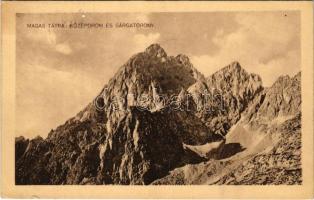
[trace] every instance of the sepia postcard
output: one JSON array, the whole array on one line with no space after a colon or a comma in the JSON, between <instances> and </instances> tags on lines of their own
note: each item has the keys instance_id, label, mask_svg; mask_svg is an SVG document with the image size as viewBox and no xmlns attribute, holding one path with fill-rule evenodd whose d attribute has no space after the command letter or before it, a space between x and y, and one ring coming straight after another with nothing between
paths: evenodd
<instances>
[{"instance_id":1,"label":"sepia postcard","mask_svg":"<svg viewBox=\"0 0 314 200\"><path fill-rule=\"evenodd\" d=\"M291 198L313 198L313 17L312 2L293 1L284 2L111 2L2 2L1 120L1 196L13 198Z\"/></svg>"}]
</instances>

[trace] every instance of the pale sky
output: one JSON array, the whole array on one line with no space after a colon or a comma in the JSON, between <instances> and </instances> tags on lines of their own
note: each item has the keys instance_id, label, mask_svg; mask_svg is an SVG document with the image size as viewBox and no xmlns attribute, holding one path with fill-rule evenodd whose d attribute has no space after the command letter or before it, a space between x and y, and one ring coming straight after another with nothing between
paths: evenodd
<instances>
[{"instance_id":1,"label":"pale sky","mask_svg":"<svg viewBox=\"0 0 314 200\"><path fill-rule=\"evenodd\" d=\"M290 11L286 12L231 12L185 13L136 13L132 14L124 13L90 14L85 12L84 17L80 14L17 14L16 85L16 136L22 135L33 138L37 135L46 136L51 129L55 128L80 111L94 98L122 64L126 62L132 55L143 50L152 43L159 43L169 55L185 54L190 57L192 63L199 71L208 76L233 61L239 61L242 67L248 71L259 74L262 78L264 85L269 86L281 75L293 75L300 71L300 17L299 12ZM72 21L81 22L113 23L120 22L149 22L154 24L154 28L146 29L121 29L116 28L108 29L44 29L26 28L27 23L67 23Z\"/></svg>"}]
</instances>

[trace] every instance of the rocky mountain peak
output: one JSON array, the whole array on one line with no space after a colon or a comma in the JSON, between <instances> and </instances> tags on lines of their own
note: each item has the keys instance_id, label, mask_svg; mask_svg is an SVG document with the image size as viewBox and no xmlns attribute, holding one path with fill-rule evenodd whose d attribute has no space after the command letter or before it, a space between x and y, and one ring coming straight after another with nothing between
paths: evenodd
<instances>
[{"instance_id":1,"label":"rocky mountain peak","mask_svg":"<svg viewBox=\"0 0 314 200\"><path fill-rule=\"evenodd\" d=\"M232 63L223 68L210 76L205 80L210 91L215 93L211 94L213 101L210 101L208 106L211 112L203 112L202 115L209 127L213 130L215 130L224 136L228 132L229 128L239 120L240 120L241 114L247 107L250 101L256 97L263 89L261 78L257 75L248 73L246 70L244 70L238 62L232 62Z\"/></svg>"},{"instance_id":2,"label":"rocky mountain peak","mask_svg":"<svg viewBox=\"0 0 314 200\"><path fill-rule=\"evenodd\" d=\"M225 78L232 77L230 76L237 78L241 78L238 76L242 76L246 77L250 75L249 74L246 70L245 71L242 67L239 62L235 61L233 62L219 70L210 76L209 75L208 79L213 78Z\"/></svg>"},{"instance_id":3,"label":"rocky mountain peak","mask_svg":"<svg viewBox=\"0 0 314 200\"><path fill-rule=\"evenodd\" d=\"M283 75L279 77L278 78L273 84L273 86L274 86L278 85L279 87L279 85L284 87L284 86L290 82L291 80L290 76L288 75Z\"/></svg>"},{"instance_id":4,"label":"rocky mountain peak","mask_svg":"<svg viewBox=\"0 0 314 200\"><path fill-rule=\"evenodd\" d=\"M161 95L166 95L166 96L179 94L182 89L188 89L189 86L200 80L205 80L204 76L191 64L188 57L181 54L175 57L171 56L168 56L164 49L158 44L152 44L143 52L135 54L124 64L104 88L101 94L105 94L104 100L105 104L109 104L116 99L122 100L122 102L118 102L117 105L120 110L126 110L131 106L135 106L139 104L146 106L148 110L158 110L162 107L159 103L153 102L156 99ZM108 116L111 113L110 108L104 107ZM145 103L142 97L146 98ZM92 109L87 109L88 113ZM93 114L89 116L95 116ZM81 113L82 116L85 115Z\"/></svg>"},{"instance_id":5,"label":"rocky mountain peak","mask_svg":"<svg viewBox=\"0 0 314 200\"><path fill-rule=\"evenodd\" d=\"M301 72L299 72L292 78L297 81L301 81Z\"/></svg>"},{"instance_id":6,"label":"rocky mountain peak","mask_svg":"<svg viewBox=\"0 0 314 200\"><path fill-rule=\"evenodd\" d=\"M262 81L259 75L251 74L244 70L238 62L232 62L232 63L213 74L207 78L207 83L209 87L217 89L228 93L232 93L233 96L239 96L243 99L246 96L248 96L250 100L257 92L261 91L263 87L262 85Z\"/></svg>"},{"instance_id":7,"label":"rocky mountain peak","mask_svg":"<svg viewBox=\"0 0 314 200\"><path fill-rule=\"evenodd\" d=\"M242 68L239 62L238 61L234 61L227 66L225 68L232 71L237 71L242 70Z\"/></svg>"},{"instance_id":8,"label":"rocky mountain peak","mask_svg":"<svg viewBox=\"0 0 314 200\"><path fill-rule=\"evenodd\" d=\"M167 55L165 51L160 45L161 44L159 44L155 43L157 44L152 44L148 47L146 48L145 53L147 53L149 56L154 57L162 58L163 57L167 57Z\"/></svg>"},{"instance_id":9,"label":"rocky mountain peak","mask_svg":"<svg viewBox=\"0 0 314 200\"><path fill-rule=\"evenodd\" d=\"M189 57L183 54L180 54L176 56L176 58L178 61L184 65L191 65L189 58Z\"/></svg>"}]
</instances>

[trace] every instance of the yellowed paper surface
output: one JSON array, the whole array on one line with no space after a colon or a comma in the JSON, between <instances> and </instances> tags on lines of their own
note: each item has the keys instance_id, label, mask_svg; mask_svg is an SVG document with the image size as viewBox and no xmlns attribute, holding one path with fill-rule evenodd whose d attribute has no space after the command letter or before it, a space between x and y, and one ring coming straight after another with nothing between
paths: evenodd
<instances>
[{"instance_id":1,"label":"yellowed paper surface","mask_svg":"<svg viewBox=\"0 0 314 200\"><path fill-rule=\"evenodd\" d=\"M313 33L313 15L312 2L224 2L2 2L2 106L1 129L2 166L1 193L2 197L35 198L313 198ZM280 75L288 74L291 76L301 70L301 113L301 141L302 183L290 185L254 184L245 185L207 184L204 180L202 184L188 185L79 185L37 185L27 184L15 185L15 138L23 134L28 138L34 138L39 131L44 139L50 131L74 116L96 97L105 84L132 55L145 50L151 43L158 43L165 48L169 56L186 52L194 66L206 76L208 76L234 60L241 59L244 63L244 69L262 76L264 85L269 88ZM294 29L285 20L277 19L281 15L292 15L296 17L291 20L300 26ZM99 23L98 25L90 24L83 28L74 28L74 23L79 22L79 18L86 19L88 23ZM87 60L86 48L91 55L98 55L97 60ZM135 28L122 23L132 23L134 22L146 27ZM107 40L100 35L111 31L111 35ZM104 49L97 49L99 40L104 42ZM146 18L152 14L156 20L152 22ZM230 18L237 16L237 24L233 24ZM86 38L80 43L78 38L84 34ZM214 28L212 32L205 28L207 25ZM268 17L269 23L265 23L264 15ZM204 55L205 49L213 50ZM167 19L174 23L172 28ZM220 26L229 27L226 29L219 29ZM100 50L107 54L102 57ZM194 32L202 32L202 39L199 34ZM290 31L296 34L290 37ZM120 66L108 66L113 63ZM25 88L34 88L25 92ZM241 55L241 48L246 55ZM254 62L258 57L261 62ZM100 68L103 59L104 67ZM293 63L301 65L293 67ZM201 44L198 48L194 43ZM271 13L273 19L266 13ZM67 27L61 27L63 22ZM69 31L71 22L73 28ZM266 30L258 29L264 26ZM268 67L274 66L273 71ZM248 41L246 36L252 37ZM199 42L203 40L211 43ZM290 39L297 36L296 40ZM76 31L81 33L77 36ZM54 69L49 71L49 67Z\"/></svg>"}]
</instances>

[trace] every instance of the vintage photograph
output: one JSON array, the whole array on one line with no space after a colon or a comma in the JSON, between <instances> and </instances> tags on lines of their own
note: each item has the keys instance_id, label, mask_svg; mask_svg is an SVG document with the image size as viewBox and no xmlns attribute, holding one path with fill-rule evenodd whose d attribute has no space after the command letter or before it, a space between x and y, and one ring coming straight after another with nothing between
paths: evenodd
<instances>
[{"instance_id":1,"label":"vintage photograph","mask_svg":"<svg viewBox=\"0 0 314 200\"><path fill-rule=\"evenodd\" d=\"M15 185L216 185L303 185L303 176L301 132L302 105L301 86L301 11L279 11L233 12L189 12L79 13L16 13L16 19L15 132Z\"/></svg>"}]
</instances>

